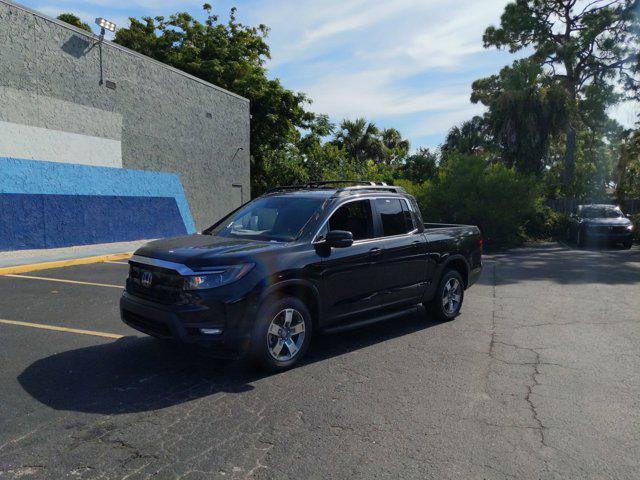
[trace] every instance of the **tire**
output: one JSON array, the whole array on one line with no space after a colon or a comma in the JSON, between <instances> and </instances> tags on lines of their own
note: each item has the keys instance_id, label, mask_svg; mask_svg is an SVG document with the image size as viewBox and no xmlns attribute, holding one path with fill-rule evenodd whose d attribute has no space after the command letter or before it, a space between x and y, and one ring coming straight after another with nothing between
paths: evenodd
<instances>
[{"instance_id":1,"label":"tire","mask_svg":"<svg viewBox=\"0 0 640 480\"><path fill-rule=\"evenodd\" d=\"M282 371L293 367L305 354L308 348L312 334L313 324L311 315L306 305L299 299L292 296L276 300L267 299L260 307L257 315L252 334L250 352L251 359L256 367L269 371Z\"/></svg>"},{"instance_id":2,"label":"tire","mask_svg":"<svg viewBox=\"0 0 640 480\"><path fill-rule=\"evenodd\" d=\"M633 244L633 241L626 241L624 242L623 243L623 248L626 249L631 249Z\"/></svg>"},{"instance_id":3,"label":"tire","mask_svg":"<svg viewBox=\"0 0 640 480\"><path fill-rule=\"evenodd\" d=\"M464 284L460 273L455 270L446 270L443 275L440 281L434 297L425 307L437 318L441 321L449 321L454 319L460 312L464 297ZM458 297L457 301L451 297L449 293L453 287Z\"/></svg>"}]
</instances>

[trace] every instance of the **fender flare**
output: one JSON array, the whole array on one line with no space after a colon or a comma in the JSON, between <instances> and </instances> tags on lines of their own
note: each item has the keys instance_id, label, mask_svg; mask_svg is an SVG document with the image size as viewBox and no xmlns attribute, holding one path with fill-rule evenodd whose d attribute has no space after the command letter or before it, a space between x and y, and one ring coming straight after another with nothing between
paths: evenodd
<instances>
[{"instance_id":1,"label":"fender flare","mask_svg":"<svg viewBox=\"0 0 640 480\"><path fill-rule=\"evenodd\" d=\"M439 282L443 273L451 263L456 262L460 262L460 261L464 264L466 272L463 276L465 283L465 288L467 287L470 270L470 266L468 260L464 255L460 254L453 254L448 256L441 266L439 274Z\"/></svg>"},{"instance_id":2,"label":"fender flare","mask_svg":"<svg viewBox=\"0 0 640 480\"><path fill-rule=\"evenodd\" d=\"M302 287L312 292L316 305L318 323L322 317L322 304L320 298L320 294L316 286L310 281L303 279L287 279L274 284L263 290L259 296L258 301L258 305L261 305L264 300L280 290L292 287Z\"/></svg>"}]
</instances>

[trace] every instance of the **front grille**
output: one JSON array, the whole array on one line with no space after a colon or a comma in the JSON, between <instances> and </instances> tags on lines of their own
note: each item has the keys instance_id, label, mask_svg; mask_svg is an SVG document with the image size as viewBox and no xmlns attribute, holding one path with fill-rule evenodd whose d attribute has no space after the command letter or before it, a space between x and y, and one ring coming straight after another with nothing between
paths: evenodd
<instances>
[{"instance_id":1,"label":"front grille","mask_svg":"<svg viewBox=\"0 0 640 480\"><path fill-rule=\"evenodd\" d=\"M627 232L626 226L594 226L589 229L595 233L608 234L618 234Z\"/></svg>"},{"instance_id":2,"label":"front grille","mask_svg":"<svg viewBox=\"0 0 640 480\"><path fill-rule=\"evenodd\" d=\"M175 271L158 267L130 262L130 268L129 277L127 280L127 292L135 296L147 299L164 304L176 304L180 299L182 292L184 278ZM146 272L151 274L151 282L149 286L142 285L142 276Z\"/></svg>"},{"instance_id":3,"label":"front grille","mask_svg":"<svg viewBox=\"0 0 640 480\"><path fill-rule=\"evenodd\" d=\"M141 316L129 311L124 311L123 314L125 321L134 327L144 332L158 337L167 338L172 337L171 332L168 326L162 322L149 318Z\"/></svg>"}]
</instances>

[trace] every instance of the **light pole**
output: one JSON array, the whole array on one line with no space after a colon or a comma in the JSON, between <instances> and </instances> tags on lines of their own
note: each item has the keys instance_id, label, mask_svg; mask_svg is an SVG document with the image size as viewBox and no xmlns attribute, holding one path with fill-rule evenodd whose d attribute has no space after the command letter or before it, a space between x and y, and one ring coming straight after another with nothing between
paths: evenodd
<instances>
[{"instance_id":1,"label":"light pole","mask_svg":"<svg viewBox=\"0 0 640 480\"><path fill-rule=\"evenodd\" d=\"M99 26L101 30L99 37L98 43L99 49L99 56L100 76L99 85L103 85L104 76L103 71L102 44L105 36L106 30L108 30L112 33L116 31L116 24L105 19L101 17L95 18L95 24Z\"/></svg>"}]
</instances>

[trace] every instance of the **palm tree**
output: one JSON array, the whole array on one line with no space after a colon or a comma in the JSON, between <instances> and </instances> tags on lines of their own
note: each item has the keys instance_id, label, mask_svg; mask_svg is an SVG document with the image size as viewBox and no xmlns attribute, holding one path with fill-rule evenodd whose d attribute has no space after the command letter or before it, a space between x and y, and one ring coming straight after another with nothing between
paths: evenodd
<instances>
[{"instance_id":1,"label":"palm tree","mask_svg":"<svg viewBox=\"0 0 640 480\"><path fill-rule=\"evenodd\" d=\"M364 162L371 159L377 162L380 158L383 150L383 146L379 138L380 132L374 123L368 122L363 118L359 118L353 121L344 119L340 126L340 130L336 134L333 143L337 146L344 149L348 156Z\"/></svg>"},{"instance_id":2,"label":"palm tree","mask_svg":"<svg viewBox=\"0 0 640 480\"><path fill-rule=\"evenodd\" d=\"M405 157L409 150L410 146L410 142L407 140L402 138L402 136L398 130L394 128L389 128L382 131L381 140L385 148L385 154L383 160L385 163L390 164L399 158Z\"/></svg>"}]
</instances>

